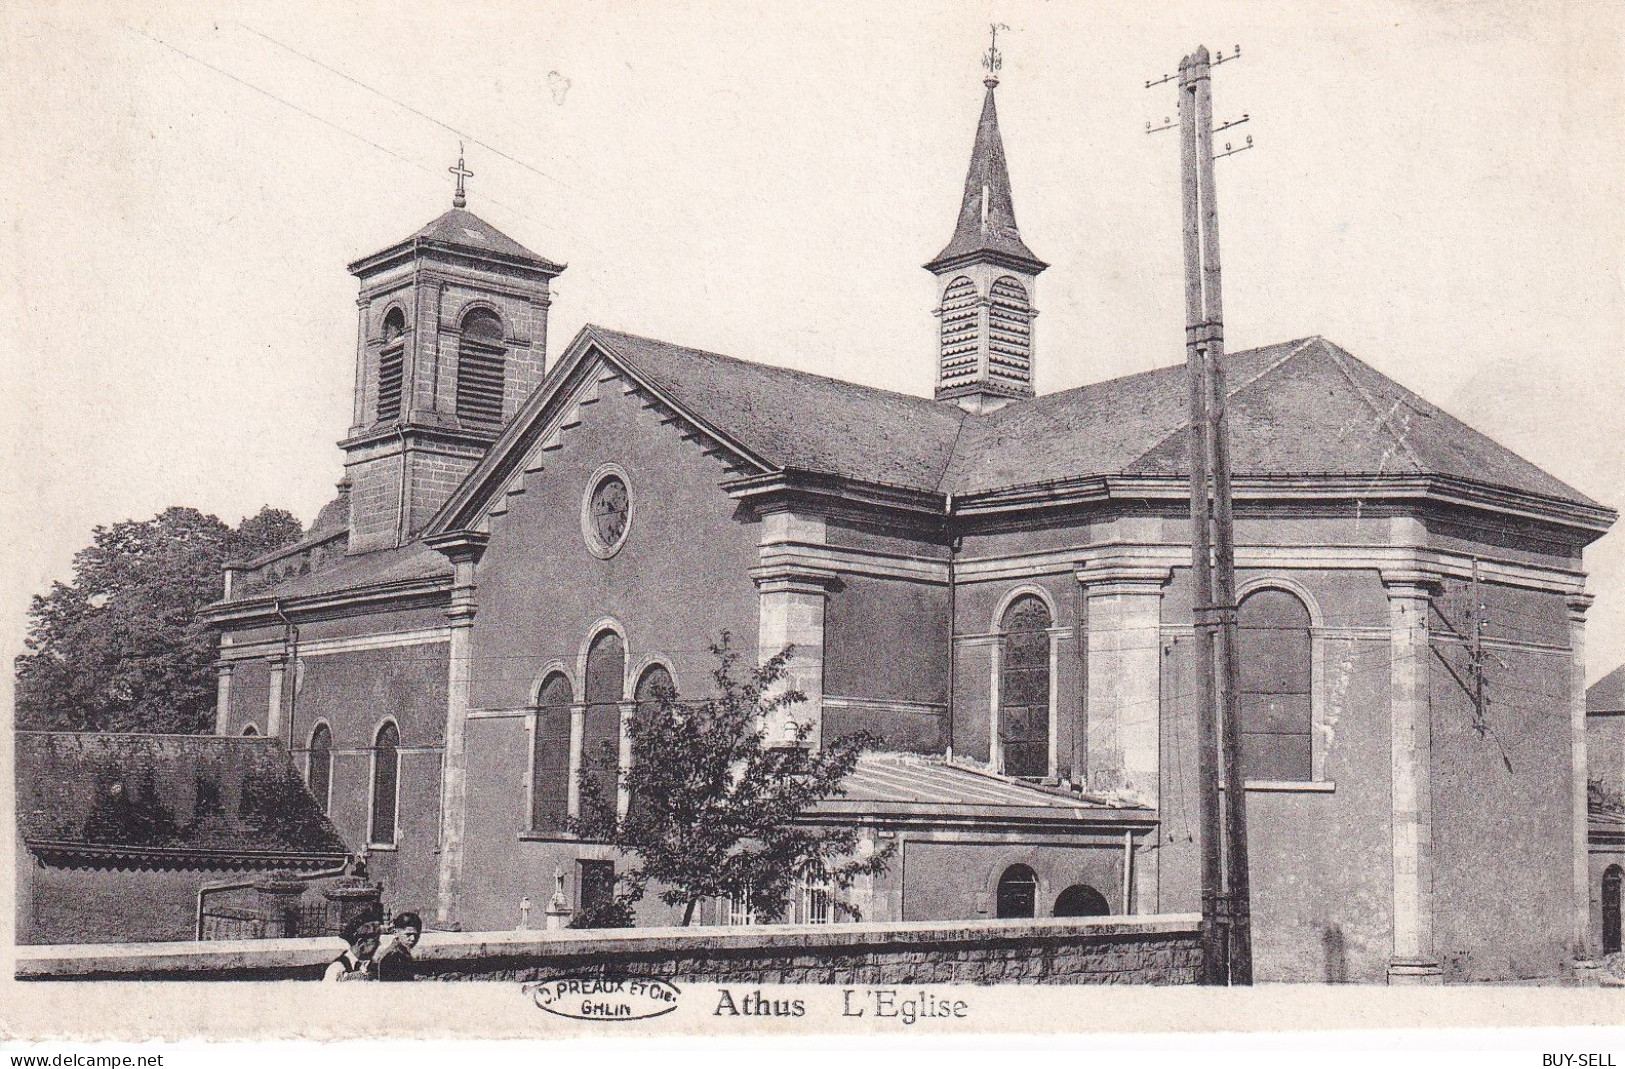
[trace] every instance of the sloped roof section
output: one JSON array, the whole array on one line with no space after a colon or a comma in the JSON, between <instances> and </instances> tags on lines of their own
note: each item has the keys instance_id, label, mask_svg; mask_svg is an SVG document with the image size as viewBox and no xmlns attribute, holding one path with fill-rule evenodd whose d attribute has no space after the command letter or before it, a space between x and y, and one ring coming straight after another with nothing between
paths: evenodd
<instances>
[{"instance_id":1,"label":"sloped roof section","mask_svg":"<svg viewBox=\"0 0 1625 1069\"><path fill-rule=\"evenodd\" d=\"M205 855L272 862L333 861L348 854L348 847L306 788L278 740L266 738L17 731L16 736L17 822L29 849L121 855L154 860L181 855Z\"/></svg>"},{"instance_id":2,"label":"sloped roof section","mask_svg":"<svg viewBox=\"0 0 1625 1069\"><path fill-rule=\"evenodd\" d=\"M575 370L595 350L765 469L821 474L930 494L976 495L1074 480L1115 476L1181 476L1187 473L1188 397L1182 364L1011 403L987 414L970 414L954 405L732 357L596 326L587 326L431 527L432 535L472 515L535 436L535 425ZM1592 500L1317 336L1226 355L1233 468L1237 477L1443 475L1604 513ZM427 559L401 557L399 568L427 567ZM311 582L332 586L325 573Z\"/></svg>"},{"instance_id":3,"label":"sloped roof section","mask_svg":"<svg viewBox=\"0 0 1625 1069\"><path fill-rule=\"evenodd\" d=\"M1228 355L1226 365L1233 471L1237 476L1430 474L1450 476L1596 508L1589 498L1381 374L1323 338L1313 337ZM1012 404L968 423L944 488L963 494L1091 475L1188 475L1188 401L1181 364Z\"/></svg>"},{"instance_id":4,"label":"sloped roof section","mask_svg":"<svg viewBox=\"0 0 1625 1069\"><path fill-rule=\"evenodd\" d=\"M798 371L756 363L593 326L590 334L610 356L623 362L693 416L726 433L741 446L776 467L837 475L868 482L935 492L943 477L965 412L955 406Z\"/></svg>"},{"instance_id":5,"label":"sloped roof section","mask_svg":"<svg viewBox=\"0 0 1625 1069\"><path fill-rule=\"evenodd\" d=\"M1587 691L1587 712L1604 713L1625 712L1625 665L1621 665L1590 686Z\"/></svg>"},{"instance_id":6,"label":"sloped roof section","mask_svg":"<svg viewBox=\"0 0 1625 1069\"><path fill-rule=\"evenodd\" d=\"M855 769L842 781L843 795L821 801L813 810L819 814L909 812L935 816L981 819L1096 819L1116 809L1145 816L1144 810L1100 797L1075 794L1013 780L927 756L907 753L873 752L861 756Z\"/></svg>"},{"instance_id":7,"label":"sloped roof section","mask_svg":"<svg viewBox=\"0 0 1625 1069\"><path fill-rule=\"evenodd\" d=\"M341 557L331 566L307 574L295 576L275 585L252 591L240 600L280 597L284 598L307 597L419 580L443 578L449 581L453 568L442 554L421 542L414 542L407 545ZM216 606L229 606L233 602L217 602Z\"/></svg>"},{"instance_id":8,"label":"sloped roof section","mask_svg":"<svg viewBox=\"0 0 1625 1069\"><path fill-rule=\"evenodd\" d=\"M430 222L410 237L408 241L422 241L492 253L531 261L538 264L552 263L525 247L470 211L460 208L453 208Z\"/></svg>"}]
</instances>

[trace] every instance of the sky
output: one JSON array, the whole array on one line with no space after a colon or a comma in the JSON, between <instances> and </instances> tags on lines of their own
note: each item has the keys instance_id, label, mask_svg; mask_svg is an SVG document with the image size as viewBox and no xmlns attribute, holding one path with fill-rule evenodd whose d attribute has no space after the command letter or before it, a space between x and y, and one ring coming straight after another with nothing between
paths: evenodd
<instances>
[{"instance_id":1,"label":"sky","mask_svg":"<svg viewBox=\"0 0 1625 1069\"><path fill-rule=\"evenodd\" d=\"M44 1L0 12L8 74L0 91L12 147L0 164L8 216L0 239L9 453L1 518L9 549L0 620L7 656L18 649L28 597L62 578L93 527L189 504L234 522L268 502L311 522L338 479L354 369L356 283L344 265L402 238L449 207L460 137L472 172L468 207L531 249L570 266L554 285L549 357L589 322L916 394L932 387L933 284L921 266L951 235L981 96L988 23L1003 23L1000 114L1022 236L1051 266L1037 284L1037 388L1043 393L1183 360L1177 139L1144 131L1174 111L1172 86L1145 87L1200 43L1242 54L1215 74L1216 118L1247 116L1255 147L1218 163L1228 347L1233 350L1319 333L1605 504L1625 504L1622 251L1625 247L1625 22L1616 3L1362 2L1358 4L838 3L91 4ZM1589 549L1591 679L1625 660L1625 534L1612 533Z\"/></svg>"}]
</instances>

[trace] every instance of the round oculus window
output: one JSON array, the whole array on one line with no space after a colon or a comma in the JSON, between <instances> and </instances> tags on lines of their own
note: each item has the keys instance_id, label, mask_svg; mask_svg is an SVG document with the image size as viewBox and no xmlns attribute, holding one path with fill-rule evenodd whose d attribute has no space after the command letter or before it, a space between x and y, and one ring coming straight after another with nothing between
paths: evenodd
<instances>
[{"instance_id":1,"label":"round oculus window","mask_svg":"<svg viewBox=\"0 0 1625 1069\"><path fill-rule=\"evenodd\" d=\"M631 500L626 478L618 469L610 469L599 474L591 484L583 508L583 528L588 546L597 556L608 557L617 552L626 539L632 516Z\"/></svg>"}]
</instances>

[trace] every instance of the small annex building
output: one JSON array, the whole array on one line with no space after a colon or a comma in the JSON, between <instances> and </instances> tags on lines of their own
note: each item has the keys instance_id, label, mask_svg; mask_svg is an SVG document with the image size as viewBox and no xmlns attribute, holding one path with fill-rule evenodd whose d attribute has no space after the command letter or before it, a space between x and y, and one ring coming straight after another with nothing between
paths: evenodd
<instances>
[{"instance_id":1,"label":"small annex building","mask_svg":"<svg viewBox=\"0 0 1625 1069\"><path fill-rule=\"evenodd\" d=\"M232 567L210 618L220 632L218 733L263 735L288 748L326 811L398 901L463 930L514 928L551 897L557 872L579 908L613 885L614 852L565 833L583 755L613 744L661 684L697 696L710 684L709 644L725 631L760 657L793 644L792 674L816 739L863 728L886 740L853 777L850 794L807 818L850 820L898 845L889 873L852 893L866 918L924 920L1087 912L1174 913L1198 909L1186 392L1179 352L1161 369L1039 396L1032 385L1036 360L1088 360L1072 340L1036 335L1038 259L1018 231L992 79L988 79L953 237L929 263L935 303L899 313L940 319L935 352L886 356L917 365L932 397L896 393L592 325L546 358L551 281L566 268L497 232L462 202L405 240L349 265L360 285L353 405L339 494L301 544ZM1549 978L1595 950L1587 853L1584 548L1608 530L1616 514L1318 336L1227 356L1237 520L1244 734L1259 978L1378 982ZM1482 707L1464 684L1472 614L1483 615L1497 701ZM750 903L712 903L707 923L748 922ZM794 920L829 916L812 887ZM665 906L647 901L639 923L669 923Z\"/></svg>"},{"instance_id":2,"label":"small annex building","mask_svg":"<svg viewBox=\"0 0 1625 1069\"><path fill-rule=\"evenodd\" d=\"M1622 936L1622 884L1625 880L1625 665L1621 665L1594 683L1587 692L1587 749L1590 775L1589 872L1592 897L1591 903L1592 939L1603 954L1619 953L1625 946Z\"/></svg>"},{"instance_id":3,"label":"small annex building","mask_svg":"<svg viewBox=\"0 0 1625 1069\"><path fill-rule=\"evenodd\" d=\"M207 884L249 880L270 872L308 873L340 867L351 851L309 793L284 744L269 738L16 731L16 911L18 943L91 943L187 940L195 937L199 890Z\"/></svg>"}]
</instances>

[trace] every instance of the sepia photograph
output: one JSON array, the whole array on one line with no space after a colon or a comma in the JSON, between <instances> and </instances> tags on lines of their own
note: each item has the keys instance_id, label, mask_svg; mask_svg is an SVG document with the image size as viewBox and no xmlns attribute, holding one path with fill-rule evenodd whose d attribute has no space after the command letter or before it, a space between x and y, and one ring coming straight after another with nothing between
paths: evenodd
<instances>
[{"instance_id":1,"label":"sepia photograph","mask_svg":"<svg viewBox=\"0 0 1625 1069\"><path fill-rule=\"evenodd\" d=\"M1625 544L1616 528L1625 494L1625 14L1609 2L1037 4L152 3L42 0L5 11L8 384L6 801L13 815L5 1032L18 1037L324 1036L349 1011L423 1007L368 1034L520 1036L873 1031L1076 1032L1104 1027L1089 1007L1122 1006L1121 1029L1610 1025L1625 1019ZM360 995L331 983L417 983Z\"/></svg>"}]
</instances>

